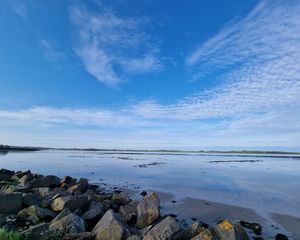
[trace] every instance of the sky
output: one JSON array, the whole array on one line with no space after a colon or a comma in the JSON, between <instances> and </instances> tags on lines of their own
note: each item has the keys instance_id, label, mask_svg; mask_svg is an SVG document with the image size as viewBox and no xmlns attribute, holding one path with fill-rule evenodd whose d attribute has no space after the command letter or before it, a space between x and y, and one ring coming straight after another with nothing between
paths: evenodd
<instances>
[{"instance_id":1,"label":"sky","mask_svg":"<svg viewBox=\"0 0 300 240\"><path fill-rule=\"evenodd\" d=\"M185 1L157 0L90 0L84 1L72 0L1 0L0 8L0 144L54 147L88 147L122 149L249 150L271 150L300 151L300 0L235 0L221 1L217 0Z\"/></svg>"}]
</instances>

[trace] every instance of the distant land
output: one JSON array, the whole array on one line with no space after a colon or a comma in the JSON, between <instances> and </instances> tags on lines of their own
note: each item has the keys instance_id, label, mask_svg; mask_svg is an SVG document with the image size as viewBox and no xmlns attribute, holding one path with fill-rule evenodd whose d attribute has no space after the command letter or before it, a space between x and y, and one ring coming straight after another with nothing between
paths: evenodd
<instances>
[{"instance_id":1,"label":"distant land","mask_svg":"<svg viewBox=\"0 0 300 240\"><path fill-rule=\"evenodd\" d=\"M189 150L191 151L183 150L162 149L154 150L156 149L149 150L145 150L123 149L114 149L82 148L50 148L44 147L22 146L17 146L1 145L0 143L0 151L31 151L52 150L62 150L83 151L115 151L136 152L145 152L178 153L214 153L219 154L217 153L230 154L300 154L300 152L277 151L273 151L253 150L231 150L227 151L219 150Z\"/></svg>"}]
</instances>

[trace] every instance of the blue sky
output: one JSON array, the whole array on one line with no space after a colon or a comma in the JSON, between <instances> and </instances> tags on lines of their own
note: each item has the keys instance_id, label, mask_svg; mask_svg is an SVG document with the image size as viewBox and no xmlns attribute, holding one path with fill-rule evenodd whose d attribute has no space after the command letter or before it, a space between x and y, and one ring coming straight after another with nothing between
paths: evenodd
<instances>
[{"instance_id":1,"label":"blue sky","mask_svg":"<svg viewBox=\"0 0 300 240\"><path fill-rule=\"evenodd\" d=\"M112 148L159 149L252 149L300 150L300 14L300 2L296 0L283 1L279 0L238 0L222 1L214 0L192 1L131 0L119 1L69 1L5 0L0 2L0 97L0 143L16 145L32 145L62 147L89 147Z\"/></svg>"}]
</instances>

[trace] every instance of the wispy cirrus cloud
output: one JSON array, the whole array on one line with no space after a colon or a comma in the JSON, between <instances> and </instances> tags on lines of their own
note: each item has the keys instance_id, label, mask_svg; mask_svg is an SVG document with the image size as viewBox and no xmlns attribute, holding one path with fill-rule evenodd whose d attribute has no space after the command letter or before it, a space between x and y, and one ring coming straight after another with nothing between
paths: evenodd
<instances>
[{"instance_id":1,"label":"wispy cirrus cloud","mask_svg":"<svg viewBox=\"0 0 300 240\"><path fill-rule=\"evenodd\" d=\"M29 9L28 3L31 3L28 1L24 2L26 1L16 0L11 0L9 1L11 6L15 13L16 13L21 17L24 19L27 19L28 15Z\"/></svg>"},{"instance_id":2,"label":"wispy cirrus cloud","mask_svg":"<svg viewBox=\"0 0 300 240\"><path fill-rule=\"evenodd\" d=\"M56 62L66 57L65 53L59 50L58 51L57 43L54 41L49 40L44 38L42 38L39 43L40 46L46 59L47 60L51 62Z\"/></svg>"},{"instance_id":3,"label":"wispy cirrus cloud","mask_svg":"<svg viewBox=\"0 0 300 240\"><path fill-rule=\"evenodd\" d=\"M76 31L75 51L82 61L86 70L99 81L109 86L114 86L120 83L126 75L146 73L156 71L162 68L163 64L159 57L160 50L154 40L142 29L148 24L148 20L144 18L139 19L119 16L114 12L110 10L102 10L98 12L90 11L83 5L77 5L70 8L70 16Z\"/></svg>"}]
</instances>

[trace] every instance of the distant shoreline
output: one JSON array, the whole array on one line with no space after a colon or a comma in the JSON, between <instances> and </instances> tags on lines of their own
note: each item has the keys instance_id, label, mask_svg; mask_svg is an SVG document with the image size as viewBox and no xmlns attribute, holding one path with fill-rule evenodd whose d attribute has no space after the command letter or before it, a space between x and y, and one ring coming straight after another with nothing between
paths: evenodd
<instances>
[{"instance_id":1,"label":"distant shoreline","mask_svg":"<svg viewBox=\"0 0 300 240\"><path fill-rule=\"evenodd\" d=\"M270 154L274 155L279 154L300 154L300 152L278 151L274 151L252 150L227 150L229 151L223 150L178 150L166 149L162 149L154 150L156 149L147 150L125 149L111 149L89 148L50 148L46 147L18 146L0 145L0 151L33 151L50 150L81 151L110 151L135 152L147 152L152 153L150 152L169 153L202 153L207 154L211 153L220 154Z\"/></svg>"}]
</instances>

